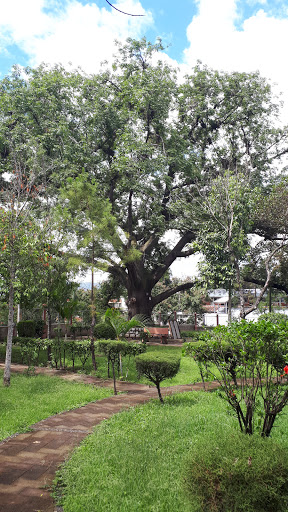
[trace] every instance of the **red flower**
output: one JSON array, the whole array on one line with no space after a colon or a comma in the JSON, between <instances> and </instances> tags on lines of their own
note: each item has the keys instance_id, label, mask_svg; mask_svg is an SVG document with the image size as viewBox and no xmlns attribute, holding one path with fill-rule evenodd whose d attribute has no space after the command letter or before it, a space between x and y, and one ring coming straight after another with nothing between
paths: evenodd
<instances>
[{"instance_id":1,"label":"red flower","mask_svg":"<svg viewBox=\"0 0 288 512\"><path fill-rule=\"evenodd\" d=\"M288 372L288 366L287 364L284 368L284 372L287 376Z\"/></svg>"}]
</instances>

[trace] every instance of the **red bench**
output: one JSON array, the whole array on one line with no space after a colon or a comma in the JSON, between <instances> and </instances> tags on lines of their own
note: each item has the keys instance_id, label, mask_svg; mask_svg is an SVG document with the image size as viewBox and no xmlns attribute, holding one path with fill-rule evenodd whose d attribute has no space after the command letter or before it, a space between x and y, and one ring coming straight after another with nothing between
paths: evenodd
<instances>
[{"instance_id":1,"label":"red bench","mask_svg":"<svg viewBox=\"0 0 288 512\"><path fill-rule=\"evenodd\" d=\"M150 327L146 329L144 327L144 331L148 333L150 339L151 338L156 338L161 339L161 344L166 344L167 342L168 337L169 333L168 331L168 327Z\"/></svg>"}]
</instances>

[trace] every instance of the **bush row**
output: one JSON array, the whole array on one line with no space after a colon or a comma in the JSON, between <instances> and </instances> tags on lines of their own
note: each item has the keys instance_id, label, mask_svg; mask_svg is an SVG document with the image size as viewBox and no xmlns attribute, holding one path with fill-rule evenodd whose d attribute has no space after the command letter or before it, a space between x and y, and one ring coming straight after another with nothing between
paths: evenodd
<instances>
[{"instance_id":1,"label":"bush row","mask_svg":"<svg viewBox=\"0 0 288 512\"><path fill-rule=\"evenodd\" d=\"M49 339L45 339L30 337L19 337L13 337L13 344L19 346L21 355L22 363L28 365L28 367L39 365L40 361L40 353L47 350L47 358L52 367L59 368L65 368L67 357L72 361L73 371L75 367L75 359L80 359L83 369L91 354L91 340L89 339L64 341L62 338ZM108 362L108 377L110 377L109 371L111 360L115 358L115 354L130 357L141 353L146 350L146 346L142 344L133 343L125 341L105 340L98 340L95 345L96 351L103 353L107 356ZM119 367L119 361L117 363Z\"/></svg>"},{"instance_id":2,"label":"bush row","mask_svg":"<svg viewBox=\"0 0 288 512\"><path fill-rule=\"evenodd\" d=\"M17 324L17 329L19 337L28 337L30 338L35 337L39 338L43 336L45 324L43 320L27 320L23 321L19 321ZM116 336L115 330L112 325L102 322L95 325L94 330L94 336L98 339L114 339ZM70 330L74 337L74 338L78 335L82 335L82 330L89 331L91 327L86 325L78 323L80 324L73 324L69 326ZM54 329L60 336L63 330L60 328L58 329Z\"/></svg>"}]
</instances>

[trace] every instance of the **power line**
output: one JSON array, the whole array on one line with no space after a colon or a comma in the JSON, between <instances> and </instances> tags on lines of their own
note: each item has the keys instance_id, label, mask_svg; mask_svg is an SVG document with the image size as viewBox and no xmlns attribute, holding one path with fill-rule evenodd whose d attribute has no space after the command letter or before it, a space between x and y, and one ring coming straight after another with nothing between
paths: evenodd
<instances>
[{"instance_id":1,"label":"power line","mask_svg":"<svg viewBox=\"0 0 288 512\"><path fill-rule=\"evenodd\" d=\"M127 13L121 10L120 10L113 5L107 0L105 1L113 8L119 12L126 15L135 17L138 16L138 17L140 16L144 16L143 14L141 15L137 14L133 14Z\"/></svg>"}]
</instances>

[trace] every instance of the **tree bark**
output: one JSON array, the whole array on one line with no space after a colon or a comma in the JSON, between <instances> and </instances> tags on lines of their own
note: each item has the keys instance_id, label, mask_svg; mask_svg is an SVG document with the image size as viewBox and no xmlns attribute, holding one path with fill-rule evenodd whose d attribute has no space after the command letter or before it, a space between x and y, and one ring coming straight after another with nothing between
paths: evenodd
<instances>
[{"instance_id":1,"label":"tree bark","mask_svg":"<svg viewBox=\"0 0 288 512\"><path fill-rule=\"evenodd\" d=\"M92 264L91 285L91 311L92 315L91 320L91 342L90 347L92 359L92 363L94 371L98 370L97 369L97 365L95 355L94 335L95 321L95 315L94 294L94 270L93 266L94 258L94 240L93 242L93 249Z\"/></svg>"},{"instance_id":2,"label":"tree bark","mask_svg":"<svg viewBox=\"0 0 288 512\"><path fill-rule=\"evenodd\" d=\"M9 387L10 385L11 366L12 354L12 344L14 325L14 288L15 270L13 257L11 262L10 281L9 291L8 308L8 324L7 343L6 348L5 367L4 372L3 383L5 387Z\"/></svg>"},{"instance_id":3,"label":"tree bark","mask_svg":"<svg viewBox=\"0 0 288 512\"><path fill-rule=\"evenodd\" d=\"M140 286L141 287L130 284L128 291L128 299L127 303L128 309L128 318L130 319L136 315L143 315L149 318L151 318L153 308L152 303L151 290L143 288L139 282Z\"/></svg>"}]
</instances>

